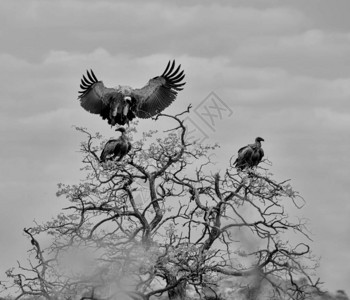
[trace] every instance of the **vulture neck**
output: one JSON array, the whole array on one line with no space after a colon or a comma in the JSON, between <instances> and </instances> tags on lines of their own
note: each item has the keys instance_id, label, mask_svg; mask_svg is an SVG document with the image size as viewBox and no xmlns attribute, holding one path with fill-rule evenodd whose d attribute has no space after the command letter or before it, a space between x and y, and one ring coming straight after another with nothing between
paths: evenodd
<instances>
[{"instance_id":1,"label":"vulture neck","mask_svg":"<svg viewBox=\"0 0 350 300\"><path fill-rule=\"evenodd\" d=\"M125 132L122 132L120 137L118 138L124 141L125 142L129 142L129 141L126 135L125 136Z\"/></svg>"}]
</instances>

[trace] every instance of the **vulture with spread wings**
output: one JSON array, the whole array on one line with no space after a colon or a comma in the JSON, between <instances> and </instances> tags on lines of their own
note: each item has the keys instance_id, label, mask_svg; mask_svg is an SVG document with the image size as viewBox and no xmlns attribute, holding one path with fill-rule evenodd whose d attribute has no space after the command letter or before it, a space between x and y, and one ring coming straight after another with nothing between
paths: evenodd
<instances>
[{"instance_id":1,"label":"vulture with spread wings","mask_svg":"<svg viewBox=\"0 0 350 300\"><path fill-rule=\"evenodd\" d=\"M257 137L254 144L250 144L239 149L238 152L238 156L234 163L235 167L239 170L243 170L246 168L252 168L257 166L261 161L264 155L264 152L261 146L261 141L264 141L264 139L260 137Z\"/></svg>"},{"instance_id":2,"label":"vulture with spread wings","mask_svg":"<svg viewBox=\"0 0 350 300\"><path fill-rule=\"evenodd\" d=\"M108 160L113 160L118 157L117 161L121 161L124 156L131 150L131 144L129 140L125 134L125 128L121 127L116 129L116 131L120 131L121 132L121 136L117 139L112 139L108 141L105 145L103 150L100 156L100 159L101 163L105 162Z\"/></svg>"},{"instance_id":3,"label":"vulture with spread wings","mask_svg":"<svg viewBox=\"0 0 350 300\"><path fill-rule=\"evenodd\" d=\"M105 87L102 81L99 81L92 70L88 71L86 76L83 75L80 86L81 88L79 99L82 107L89 112L95 114L99 114L103 119L107 119L108 123L112 126L117 124L122 125L128 124L134 117L145 118L149 118L159 113L169 106L176 98L178 91L182 90L185 83L182 82L185 76L184 71L180 71L181 64L176 69L174 60L171 64L170 60L162 75L153 78L142 88L136 89L126 86L118 86L115 88L109 88Z\"/></svg>"}]
</instances>

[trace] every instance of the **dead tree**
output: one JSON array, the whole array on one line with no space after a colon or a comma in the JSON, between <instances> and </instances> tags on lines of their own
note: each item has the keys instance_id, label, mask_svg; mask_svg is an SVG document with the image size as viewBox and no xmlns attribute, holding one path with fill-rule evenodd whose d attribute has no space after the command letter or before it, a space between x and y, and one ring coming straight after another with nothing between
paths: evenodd
<instances>
[{"instance_id":1,"label":"dead tree","mask_svg":"<svg viewBox=\"0 0 350 300\"><path fill-rule=\"evenodd\" d=\"M71 204L52 220L25 230L32 244L32 255L26 267L22 264L6 273L18 291L17 299L28 296L49 299L112 299L119 295L121 299L164 299L165 295L170 299L185 299L187 290L191 288L202 298L210 291L218 299L220 292L216 286L226 278L235 278L241 288L248 290L250 299L258 299L256 295L263 292L275 297L286 299L303 299L319 282L314 282L311 274L317 264L310 251L308 232L303 220L294 220L288 216L287 210L292 207L300 209L304 200L292 188L289 181L278 181L265 169L237 171L228 161L227 168L218 174L211 174L212 163L210 154L215 151L217 145L210 146L187 142L185 126L182 118L188 111L175 116L160 114L155 118L166 118L175 125L159 137L155 130L144 134L140 140L134 141L132 149L121 161L100 164L97 154L103 144L100 134L93 135L83 128L76 128L87 137L81 145L85 177L80 183L73 185L60 184L57 195L68 199ZM288 242L288 232L296 233L295 244ZM128 133L130 140L137 129L130 127ZM47 246L41 246L43 240Z\"/></svg>"}]
</instances>

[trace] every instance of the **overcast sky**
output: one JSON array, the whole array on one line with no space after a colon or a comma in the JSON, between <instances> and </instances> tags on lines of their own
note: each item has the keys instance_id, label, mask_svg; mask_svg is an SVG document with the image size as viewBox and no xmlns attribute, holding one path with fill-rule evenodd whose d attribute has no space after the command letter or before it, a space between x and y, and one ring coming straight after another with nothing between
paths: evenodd
<instances>
[{"instance_id":1,"label":"overcast sky","mask_svg":"<svg viewBox=\"0 0 350 300\"><path fill-rule=\"evenodd\" d=\"M0 83L1 91L0 114L0 169L1 200L0 221L0 273L16 264L16 259L25 257L29 244L22 234L22 228L32 226L33 220L44 221L55 215L64 204L62 199L54 197L58 182L73 184L80 179L81 158L78 152L81 135L72 129L72 125L88 127L92 132L99 131L109 138L114 133L105 121L84 111L77 100L80 77L89 67L109 87L124 84L141 88L150 78L161 74L169 59L176 59L186 72L186 85L174 104L168 109L168 113L181 112L190 103L200 112L201 103L213 91L227 107L227 111L210 126L193 111L190 119L206 132L206 142L220 142L219 158L226 160L242 146L252 142L256 136L262 136L266 141L263 145L266 155L273 164L271 169L277 179L292 179L291 183L308 202L299 215L308 219L313 241L311 245L315 254L322 257L318 274L325 283L324 287L331 290L344 289L349 293L350 271L350 203L349 198L350 176L350 17L350 0L304 0L282 1L278 0L210 1L81 1L0 0ZM156 126L153 120L140 120L140 128L147 129Z\"/></svg>"}]
</instances>

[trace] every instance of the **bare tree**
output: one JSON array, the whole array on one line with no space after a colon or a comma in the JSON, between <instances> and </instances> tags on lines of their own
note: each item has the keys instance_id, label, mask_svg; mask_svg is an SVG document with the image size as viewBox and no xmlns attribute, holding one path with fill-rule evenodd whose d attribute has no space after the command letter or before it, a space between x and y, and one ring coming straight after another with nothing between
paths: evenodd
<instances>
[{"instance_id":1,"label":"bare tree","mask_svg":"<svg viewBox=\"0 0 350 300\"><path fill-rule=\"evenodd\" d=\"M174 116L159 114L156 118L166 118L175 125L159 138L154 130L144 134L141 139L133 142L133 149L119 162L100 163L97 153L103 144L102 137L98 134L93 135L83 128L76 128L87 137L81 145L84 166L82 170L86 176L81 182L75 185L60 184L57 195L66 197L71 204L60 214L50 221L24 230L32 245L32 254L26 267L21 264L6 273L12 282L11 288L17 288L17 299L28 296L50 299L158 299L166 297L170 299L186 299L186 293L190 288L202 299L210 297L217 299L224 297L218 293L217 284L226 278L236 278L247 299L262 299L257 296L266 293L270 299L304 299L310 291L320 283L311 278L317 263L310 252L308 231L303 220L289 217L286 210L302 207L303 199L292 188L288 180L279 182L264 168L237 172L230 161L227 168L215 174L211 173L212 167L211 154L219 147L186 142L186 126L181 119L186 112ZM130 140L136 129L130 126L128 133ZM294 233L293 243L286 240Z\"/></svg>"}]
</instances>

